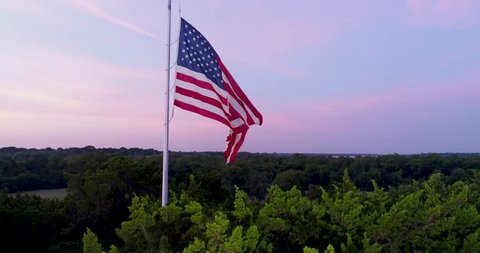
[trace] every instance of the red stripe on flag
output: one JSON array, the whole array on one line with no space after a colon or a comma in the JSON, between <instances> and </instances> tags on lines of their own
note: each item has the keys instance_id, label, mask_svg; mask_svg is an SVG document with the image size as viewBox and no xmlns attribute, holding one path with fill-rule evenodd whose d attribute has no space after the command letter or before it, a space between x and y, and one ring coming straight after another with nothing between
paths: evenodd
<instances>
[{"instance_id":1,"label":"red stripe on flag","mask_svg":"<svg viewBox=\"0 0 480 253\"><path fill-rule=\"evenodd\" d=\"M227 142L228 142L226 151L225 152L224 156L227 163L231 163L235 161L236 157L237 154L244 141L246 134L247 130L238 132L233 132L232 130L230 134L227 138ZM239 136L239 138L237 141L237 136Z\"/></svg>"},{"instance_id":2,"label":"red stripe on flag","mask_svg":"<svg viewBox=\"0 0 480 253\"><path fill-rule=\"evenodd\" d=\"M244 125L241 125L235 128L231 128L233 132L244 132L248 131L249 127L247 124L242 124Z\"/></svg>"},{"instance_id":3,"label":"red stripe on flag","mask_svg":"<svg viewBox=\"0 0 480 253\"><path fill-rule=\"evenodd\" d=\"M214 113L204 109L195 106L175 99L174 104L175 105L185 110L187 110L192 112L197 113L203 116L217 121L224 124L229 127L230 127L230 123L224 118Z\"/></svg>"}]
</instances>

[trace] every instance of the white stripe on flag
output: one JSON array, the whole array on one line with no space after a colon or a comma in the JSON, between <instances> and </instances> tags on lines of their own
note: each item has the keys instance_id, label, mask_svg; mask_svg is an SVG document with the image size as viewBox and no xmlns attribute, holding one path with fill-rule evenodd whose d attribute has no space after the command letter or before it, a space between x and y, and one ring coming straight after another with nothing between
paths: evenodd
<instances>
[{"instance_id":1,"label":"white stripe on flag","mask_svg":"<svg viewBox=\"0 0 480 253\"><path fill-rule=\"evenodd\" d=\"M236 128L246 123L245 122L245 121L242 120L244 119L238 118L232 121L230 121L231 126L232 128Z\"/></svg>"}]
</instances>

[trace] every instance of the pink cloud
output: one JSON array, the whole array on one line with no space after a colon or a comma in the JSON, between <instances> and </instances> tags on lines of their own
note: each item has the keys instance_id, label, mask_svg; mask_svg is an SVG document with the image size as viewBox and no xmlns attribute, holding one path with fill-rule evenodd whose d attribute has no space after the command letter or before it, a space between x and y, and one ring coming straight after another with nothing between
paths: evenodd
<instances>
[{"instance_id":1,"label":"pink cloud","mask_svg":"<svg viewBox=\"0 0 480 253\"><path fill-rule=\"evenodd\" d=\"M225 126L217 122L183 110L174 107L174 115L170 123L170 142L172 150L193 151L223 151L226 145L226 138L230 130ZM163 134L163 125L162 123L161 128Z\"/></svg>"},{"instance_id":2,"label":"pink cloud","mask_svg":"<svg viewBox=\"0 0 480 253\"><path fill-rule=\"evenodd\" d=\"M465 150L465 148L456 144L445 150L444 143L453 143L462 138L461 131L471 131L472 126L462 124L479 124L474 120L469 123L465 123L465 115L474 115L480 106L479 98L480 94L480 72L478 67L455 80L432 84L408 83L402 83L390 90L374 94L360 94L324 101L311 102L300 105L285 105L277 110L265 112L268 124L254 130L251 135L252 141L244 147L253 150L260 148L281 152L340 152L370 152L374 153L409 152L437 152L457 150ZM450 130L444 131L453 125L458 125L457 132ZM290 110L284 109L291 106L298 106ZM439 146L433 144L433 140L437 141Z\"/></svg>"},{"instance_id":3,"label":"pink cloud","mask_svg":"<svg viewBox=\"0 0 480 253\"><path fill-rule=\"evenodd\" d=\"M392 114L400 114L408 121L422 120L427 117L435 117L440 116L443 112L441 108L454 108L459 105L466 104L480 106L477 98L480 97L480 74L480 66L472 69L457 79L433 84L403 83L396 85L396 87L388 91L381 93L365 95L350 96L328 101L312 103L308 106L314 110L313 114L320 118L325 122L340 122L343 124L338 127L345 130L355 126L351 121L360 120L379 120L385 117L391 117Z\"/></svg>"},{"instance_id":4,"label":"pink cloud","mask_svg":"<svg viewBox=\"0 0 480 253\"><path fill-rule=\"evenodd\" d=\"M479 80L463 83L451 82L453 83L425 87L408 85L404 88L398 87L385 93L362 96L355 96L327 102L323 103L316 103L311 106L321 115L349 115L362 113L381 112L387 112L394 107L408 106L411 107L420 107L431 104L435 104L453 100L460 101L480 96L480 89L477 84L480 80L479 76Z\"/></svg>"},{"instance_id":5,"label":"pink cloud","mask_svg":"<svg viewBox=\"0 0 480 253\"><path fill-rule=\"evenodd\" d=\"M117 147L126 146L130 147L135 146L161 148L161 138L162 130L160 120L140 118L121 117L114 119L110 118L85 116L83 115L53 115L7 112L0 110L0 141L1 146L46 147L63 147L93 145L102 147L111 146ZM154 141L158 142L157 146Z\"/></svg>"},{"instance_id":6,"label":"pink cloud","mask_svg":"<svg viewBox=\"0 0 480 253\"><path fill-rule=\"evenodd\" d=\"M99 8L87 0L70 0L71 3L76 7L92 16L102 19L116 25L120 26L129 30L149 37L158 39L159 37L153 33L130 22L117 17L112 16L105 11Z\"/></svg>"},{"instance_id":7,"label":"pink cloud","mask_svg":"<svg viewBox=\"0 0 480 253\"><path fill-rule=\"evenodd\" d=\"M407 0L407 5L409 9L410 21L415 24L426 27L435 27L443 29L456 29L458 30L467 29L477 25L480 23L480 17L478 14L480 11L480 2L475 0Z\"/></svg>"},{"instance_id":8,"label":"pink cloud","mask_svg":"<svg viewBox=\"0 0 480 253\"><path fill-rule=\"evenodd\" d=\"M0 96L14 97L19 101L28 101L28 104L36 104L35 108L49 108L53 111L64 111L99 114L103 112L113 115L139 109L138 105L145 103L155 103L152 90L158 92L158 98L160 99L163 87L159 83L164 83L163 72L158 68L146 68L130 67L112 64L81 56L66 55L52 52L47 53L39 51L26 57L17 54L14 58L7 57L0 59L1 64L5 60L5 65L14 70L15 75L0 77L3 85L3 89ZM135 95L144 96L143 100L135 100ZM143 84L131 86L131 82ZM120 107L125 109L120 111L115 109ZM146 107L153 108L154 104Z\"/></svg>"},{"instance_id":9,"label":"pink cloud","mask_svg":"<svg viewBox=\"0 0 480 253\"><path fill-rule=\"evenodd\" d=\"M33 147L36 140L43 145L54 146L61 143L74 146L91 144L108 145L113 142L123 146L130 139L130 145L137 145L131 136L138 136L138 143L149 144L149 138L161 135L162 129L164 74L160 67L134 67L110 63L85 56L64 54L39 48L30 48L26 50L4 55L0 60L0 65L5 67L0 78L2 89L0 93L0 146L11 145L21 145ZM160 149L161 145L155 147Z\"/></svg>"}]
</instances>

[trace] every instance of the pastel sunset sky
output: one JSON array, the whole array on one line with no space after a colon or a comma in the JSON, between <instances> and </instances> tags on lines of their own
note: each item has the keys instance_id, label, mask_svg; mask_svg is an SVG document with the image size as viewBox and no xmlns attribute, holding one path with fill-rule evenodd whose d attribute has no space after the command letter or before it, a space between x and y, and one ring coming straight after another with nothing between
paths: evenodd
<instances>
[{"instance_id":1,"label":"pastel sunset sky","mask_svg":"<svg viewBox=\"0 0 480 253\"><path fill-rule=\"evenodd\" d=\"M179 12L209 40L246 94L264 116L264 125L251 127L241 151L259 152L364 153L480 152L480 0L398 0L394 1L258 0L173 0L173 38L178 35ZM167 0L1 0L0 5L0 147L9 146L33 148L82 147L88 145L99 147L134 147L162 149L167 34ZM171 122L170 149L174 151L223 151L228 130L225 126L201 116L175 108ZM175 45L172 49L172 61L176 60Z\"/></svg>"}]
</instances>

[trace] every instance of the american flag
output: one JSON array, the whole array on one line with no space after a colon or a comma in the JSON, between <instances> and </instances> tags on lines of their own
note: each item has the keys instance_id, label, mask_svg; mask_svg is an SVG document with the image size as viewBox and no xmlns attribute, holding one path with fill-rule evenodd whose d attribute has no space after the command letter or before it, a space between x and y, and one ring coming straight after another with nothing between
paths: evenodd
<instances>
[{"instance_id":1,"label":"american flag","mask_svg":"<svg viewBox=\"0 0 480 253\"><path fill-rule=\"evenodd\" d=\"M227 163L233 162L243 142L250 125L261 125L263 120L262 116L240 88L229 72L223 64L220 58L212 46L198 30L182 18L181 23L176 71L174 105L186 110L193 112L222 123L230 128L230 132L227 138L227 147L225 153L225 159Z\"/></svg>"}]
</instances>

